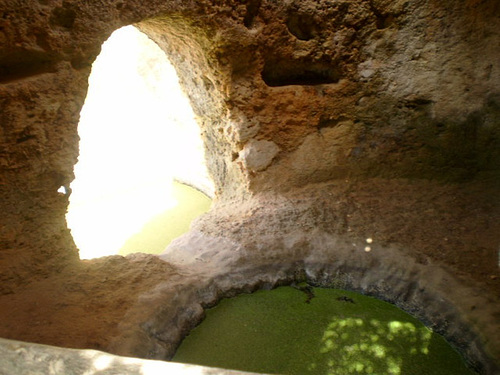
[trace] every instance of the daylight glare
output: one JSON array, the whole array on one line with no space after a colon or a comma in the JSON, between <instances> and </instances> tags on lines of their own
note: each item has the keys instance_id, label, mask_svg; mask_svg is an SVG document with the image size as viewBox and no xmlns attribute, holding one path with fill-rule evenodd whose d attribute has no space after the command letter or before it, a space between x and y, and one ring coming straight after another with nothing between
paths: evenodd
<instances>
[{"instance_id":1,"label":"daylight glare","mask_svg":"<svg viewBox=\"0 0 500 375\"><path fill-rule=\"evenodd\" d=\"M176 73L163 51L145 35L133 27L129 26L118 30L103 44L101 53L93 64L88 93L81 115L79 126L80 146L79 160L75 167L75 179L71 185L72 191L67 217L68 224L82 259L86 259L116 254L130 236L138 232L149 219L178 204L171 194L173 178L189 179L188 174L207 177L199 128L194 119L194 114L188 100L180 88Z\"/></svg>"}]
</instances>

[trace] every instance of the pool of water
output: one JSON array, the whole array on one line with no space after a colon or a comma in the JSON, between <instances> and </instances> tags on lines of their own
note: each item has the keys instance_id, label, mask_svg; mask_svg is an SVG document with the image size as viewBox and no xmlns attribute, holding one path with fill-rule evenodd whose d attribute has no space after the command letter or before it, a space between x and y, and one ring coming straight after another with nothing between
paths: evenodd
<instances>
[{"instance_id":1,"label":"pool of water","mask_svg":"<svg viewBox=\"0 0 500 375\"><path fill-rule=\"evenodd\" d=\"M294 375L303 374L332 375L341 374L384 374L447 375L474 374L466 365L461 356L439 335L428 329L418 320L391 304L353 292L300 285L293 287L281 287L269 291L263 290L222 300L216 307L206 310L206 319L186 337L176 352L172 361L261 373Z\"/></svg>"},{"instance_id":2,"label":"pool of water","mask_svg":"<svg viewBox=\"0 0 500 375\"><path fill-rule=\"evenodd\" d=\"M172 196L177 203L172 207L157 215L147 222L139 232L128 238L119 251L119 254L124 256L131 253L140 252L154 254L159 254L165 250L172 240L187 232L189 230L191 222L196 218L209 210L212 202L210 198L201 192L185 184L174 182L172 185Z\"/></svg>"}]
</instances>

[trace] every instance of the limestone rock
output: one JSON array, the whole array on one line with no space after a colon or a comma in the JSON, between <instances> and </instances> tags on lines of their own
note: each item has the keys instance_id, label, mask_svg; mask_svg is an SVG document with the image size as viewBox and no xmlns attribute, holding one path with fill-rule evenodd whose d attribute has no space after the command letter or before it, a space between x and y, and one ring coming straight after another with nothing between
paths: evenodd
<instances>
[{"instance_id":1,"label":"limestone rock","mask_svg":"<svg viewBox=\"0 0 500 375\"><path fill-rule=\"evenodd\" d=\"M239 157L242 161L246 168L250 170L255 172L264 170L272 163L273 159L277 156L279 152L279 148L274 142L265 140L250 140L245 146L242 151L239 152Z\"/></svg>"},{"instance_id":2,"label":"limestone rock","mask_svg":"<svg viewBox=\"0 0 500 375\"><path fill-rule=\"evenodd\" d=\"M248 119L244 114L237 111L233 111L229 122L225 130L228 138L230 142L237 143L243 143L256 136L260 130L260 126L257 120L253 119L253 120Z\"/></svg>"},{"instance_id":3,"label":"limestone rock","mask_svg":"<svg viewBox=\"0 0 500 375\"><path fill-rule=\"evenodd\" d=\"M184 364L161 361L156 361L117 356L93 350L66 349L44 345L26 343L0 338L0 374L5 375L11 374L24 375L34 374L53 375L63 374L68 375L95 374L118 375L126 374L131 375L152 375L160 373L186 375L198 375L202 374L213 375L242 375L251 373Z\"/></svg>"}]
</instances>

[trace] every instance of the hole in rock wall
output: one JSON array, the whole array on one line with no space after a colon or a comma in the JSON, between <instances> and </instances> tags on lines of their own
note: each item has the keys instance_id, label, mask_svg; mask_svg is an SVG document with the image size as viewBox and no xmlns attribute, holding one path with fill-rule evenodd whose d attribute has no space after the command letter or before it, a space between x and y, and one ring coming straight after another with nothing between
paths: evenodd
<instances>
[{"instance_id":1,"label":"hole in rock wall","mask_svg":"<svg viewBox=\"0 0 500 375\"><path fill-rule=\"evenodd\" d=\"M338 83L341 77L340 71L335 65L330 62L312 62L297 60L268 60L265 64L262 74L262 78L267 85L271 87L294 85L313 85Z\"/></svg>"},{"instance_id":2,"label":"hole in rock wall","mask_svg":"<svg viewBox=\"0 0 500 375\"><path fill-rule=\"evenodd\" d=\"M15 81L21 78L39 75L41 74L55 72L56 70L56 65L50 58L45 56L43 53L31 51L20 50L18 51L12 51L11 53L0 56L0 83L3 84Z\"/></svg>"},{"instance_id":3,"label":"hole in rock wall","mask_svg":"<svg viewBox=\"0 0 500 375\"><path fill-rule=\"evenodd\" d=\"M67 221L82 259L135 252L160 253L171 240L188 230L191 220L209 209L213 186L204 162L203 142L191 106L179 85L176 73L163 51L144 34L131 25L118 30L103 44L101 53L94 63L89 81L89 89L79 122L80 149L79 160L75 167L75 179L71 185L71 193ZM68 193L68 189L62 189L62 193Z\"/></svg>"},{"instance_id":4,"label":"hole in rock wall","mask_svg":"<svg viewBox=\"0 0 500 375\"><path fill-rule=\"evenodd\" d=\"M246 7L246 13L244 19L244 23L245 27L250 28L252 28L255 19L258 13L261 6L262 0L251 0L247 2Z\"/></svg>"}]
</instances>

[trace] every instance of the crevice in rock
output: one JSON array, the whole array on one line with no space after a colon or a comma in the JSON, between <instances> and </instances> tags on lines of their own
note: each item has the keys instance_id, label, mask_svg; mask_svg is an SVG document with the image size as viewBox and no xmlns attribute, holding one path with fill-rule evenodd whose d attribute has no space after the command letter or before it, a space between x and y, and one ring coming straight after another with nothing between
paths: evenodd
<instances>
[{"instance_id":1,"label":"crevice in rock","mask_svg":"<svg viewBox=\"0 0 500 375\"><path fill-rule=\"evenodd\" d=\"M384 29L388 27L392 24L394 20L394 16L392 14L386 15L376 14L377 19L376 24L377 29Z\"/></svg>"},{"instance_id":2,"label":"crevice in rock","mask_svg":"<svg viewBox=\"0 0 500 375\"><path fill-rule=\"evenodd\" d=\"M313 39L317 35L316 25L315 21L311 15L305 14L301 14L293 13L288 16L288 19L286 24L290 33L300 40L304 40L305 41Z\"/></svg>"},{"instance_id":3,"label":"crevice in rock","mask_svg":"<svg viewBox=\"0 0 500 375\"><path fill-rule=\"evenodd\" d=\"M25 135L23 136L22 136L16 140L17 144L23 143L33 139L36 139L36 136L32 135Z\"/></svg>"},{"instance_id":4,"label":"crevice in rock","mask_svg":"<svg viewBox=\"0 0 500 375\"><path fill-rule=\"evenodd\" d=\"M434 104L434 101L430 99L422 98L414 98L416 99L407 100L404 102L404 106L411 109L421 109L431 105Z\"/></svg>"},{"instance_id":5,"label":"crevice in rock","mask_svg":"<svg viewBox=\"0 0 500 375\"><path fill-rule=\"evenodd\" d=\"M255 17L257 16L262 2L262 0L249 0L246 6L246 13L243 22L246 28L250 28L253 26Z\"/></svg>"},{"instance_id":6,"label":"crevice in rock","mask_svg":"<svg viewBox=\"0 0 500 375\"><path fill-rule=\"evenodd\" d=\"M0 58L0 83L8 83L20 79L47 73L52 73L56 71L56 63L49 57L45 54L33 51L19 51L11 55Z\"/></svg>"},{"instance_id":7,"label":"crevice in rock","mask_svg":"<svg viewBox=\"0 0 500 375\"><path fill-rule=\"evenodd\" d=\"M52 12L52 15L50 19L50 23L54 25L60 26L68 29L72 28L75 22L77 14L75 10L73 9L73 5L67 2L63 2L63 6L54 8Z\"/></svg>"},{"instance_id":8,"label":"crevice in rock","mask_svg":"<svg viewBox=\"0 0 500 375\"><path fill-rule=\"evenodd\" d=\"M375 26L376 24L377 29L381 30L391 26L394 21L395 17L393 14L389 13L385 14L380 11L373 3L371 0L369 3L370 8L374 15L375 15L376 19Z\"/></svg>"},{"instance_id":9,"label":"crevice in rock","mask_svg":"<svg viewBox=\"0 0 500 375\"><path fill-rule=\"evenodd\" d=\"M280 60L280 61L269 60L266 63L262 72L262 78L267 85L273 87L293 85L313 85L337 83L341 77L338 67L330 63L320 62L316 62Z\"/></svg>"},{"instance_id":10,"label":"crevice in rock","mask_svg":"<svg viewBox=\"0 0 500 375\"><path fill-rule=\"evenodd\" d=\"M331 128L336 127L340 123L343 121L348 120L344 117L342 116L339 118L321 117L319 121L318 120L317 129L320 130L326 128Z\"/></svg>"}]
</instances>

